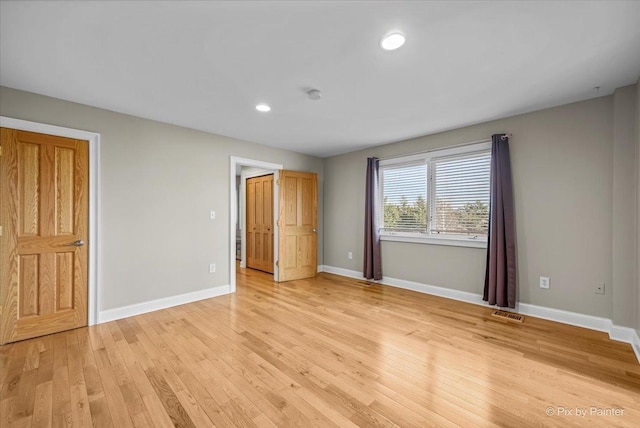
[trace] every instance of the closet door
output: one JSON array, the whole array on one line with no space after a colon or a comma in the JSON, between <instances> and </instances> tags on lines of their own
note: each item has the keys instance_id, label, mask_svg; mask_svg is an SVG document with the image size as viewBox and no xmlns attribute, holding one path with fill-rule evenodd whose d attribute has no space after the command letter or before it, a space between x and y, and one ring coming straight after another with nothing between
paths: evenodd
<instances>
[{"instance_id":1,"label":"closet door","mask_svg":"<svg viewBox=\"0 0 640 428\"><path fill-rule=\"evenodd\" d=\"M257 230L255 210L256 212L256 182L255 178L250 178L246 180L246 260L246 265L250 268L256 268L256 249L255 251L256 243L256 228Z\"/></svg>"},{"instance_id":2,"label":"closet door","mask_svg":"<svg viewBox=\"0 0 640 428\"><path fill-rule=\"evenodd\" d=\"M261 242L261 270L274 274L274 233L273 210L273 174L270 175L264 176L261 183L262 189L262 216L261 233L262 237Z\"/></svg>"},{"instance_id":3,"label":"closet door","mask_svg":"<svg viewBox=\"0 0 640 428\"><path fill-rule=\"evenodd\" d=\"M270 175L248 178L246 184L246 207L247 267L273 273L273 174Z\"/></svg>"}]
</instances>

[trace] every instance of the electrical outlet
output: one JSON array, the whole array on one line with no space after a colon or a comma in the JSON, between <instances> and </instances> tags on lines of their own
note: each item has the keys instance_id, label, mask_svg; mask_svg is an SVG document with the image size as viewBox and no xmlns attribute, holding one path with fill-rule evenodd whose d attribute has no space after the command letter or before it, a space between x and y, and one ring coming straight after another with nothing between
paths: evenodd
<instances>
[{"instance_id":1,"label":"electrical outlet","mask_svg":"<svg viewBox=\"0 0 640 428\"><path fill-rule=\"evenodd\" d=\"M350 250L348 253L348 259L351 259L349 260L353 259L353 254Z\"/></svg>"},{"instance_id":2,"label":"electrical outlet","mask_svg":"<svg viewBox=\"0 0 640 428\"><path fill-rule=\"evenodd\" d=\"M216 271L216 264L210 264L209 267L209 273L215 273Z\"/></svg>"},{"instance_id":3,"label":"electrical outlet","mask_svg":"<svg viewBox=\"0 0 640 428\"><path fill-rule=\"evenodd\" d=\"M605 295L605 284L603 283L597 283L595 289L595 294Z\"/></svg>"},{"instance_id":4,"label":"electrical outlet","mask_svg":"<svg viewBox=\"0 0 640 428\"><path fill-rule=\"evenodd\" d=\"M216 217L216 212L214 211L210 211L210 219L214 220Z\"/></svg>"},{"instance_id":5,"label":"electrical outlet","mask_svg":"<svg viewBox=\"0 0 640 428\"><path fill-rule=\"evenodd\" d=\"M540 288L547 289L551 288L550 287L550 278L548 277L543 277L541 276L539 280L539 284Z\"/></svg>"}]
</instances>

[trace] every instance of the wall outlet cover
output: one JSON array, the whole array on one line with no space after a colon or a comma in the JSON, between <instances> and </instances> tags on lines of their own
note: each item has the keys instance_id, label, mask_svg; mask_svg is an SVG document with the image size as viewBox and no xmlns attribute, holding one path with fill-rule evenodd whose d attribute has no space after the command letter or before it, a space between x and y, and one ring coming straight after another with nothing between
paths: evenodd
<instances>
[{"instance_id":1,"label":"wall outlet cover","mask_svg":"<svg viewBox=\"0 0 640 428\"><path fill-rule=\"evenodd\" d=\"M541 276L539 280L539 284L540 288L547 289L551 288L550 287L550 278L548 277L543 277Z\"/></svg>"}]
</instances>

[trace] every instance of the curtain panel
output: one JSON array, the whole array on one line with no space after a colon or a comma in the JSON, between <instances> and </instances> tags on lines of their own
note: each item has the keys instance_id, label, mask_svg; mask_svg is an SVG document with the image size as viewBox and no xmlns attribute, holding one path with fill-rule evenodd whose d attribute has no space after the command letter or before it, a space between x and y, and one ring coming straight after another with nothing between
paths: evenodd
<instances>
[{"instance_id":1,"label":"curtain panel","mask_svg":"<svg viewBox=\"0 0 640 428\"><path fill-rule=\"evenodd\" d=\"M368 279L381 280L382 276L381 248L380 241L380 234L378 220L378 214L379 176L379 159L372 157L367 160L365 207L364 256L363 276Z\"/></svg>"},{"instance_id":2,"label":"curtain panel","mask_svg":"<svg viewBox=\"0 0 640 428\"><path fill-rule=\"evenodd\" d=\"M509 146L509 138L504 134L494 134L492 140L489 221L487 256L485 282L483 299L491 305L503 307L515 308L516 298L516 263L515 228L513 190Z\"/></svg>"}]
</instances>

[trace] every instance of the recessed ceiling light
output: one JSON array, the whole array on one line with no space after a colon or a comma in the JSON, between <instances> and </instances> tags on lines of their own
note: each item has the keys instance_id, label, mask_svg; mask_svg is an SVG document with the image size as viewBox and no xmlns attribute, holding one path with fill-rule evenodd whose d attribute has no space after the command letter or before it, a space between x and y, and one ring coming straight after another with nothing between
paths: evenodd
<instances>
[{"instance_id":1,"label":"recessed ceiling light","mask_svg":"<svg viewBox=\"0 0 640 428\"><path fill-rule=\"evenodd\" d=\"M385 35L381 40L380 45L385 50L394 50L400 48L405 42L405 36L399 32L395 31Z\"/></svg>"},{"instance_id":2,"label":"recessed ceiling light","mask_svg":"<svg viewBox=\"0 0 640 428\"><path fill-rule=\"evenodd\" d=\"M256 105L256 110L262 112L267 112L271 111L271 107L269 105L262 103Z\"/></svg>"}]
</instances>

